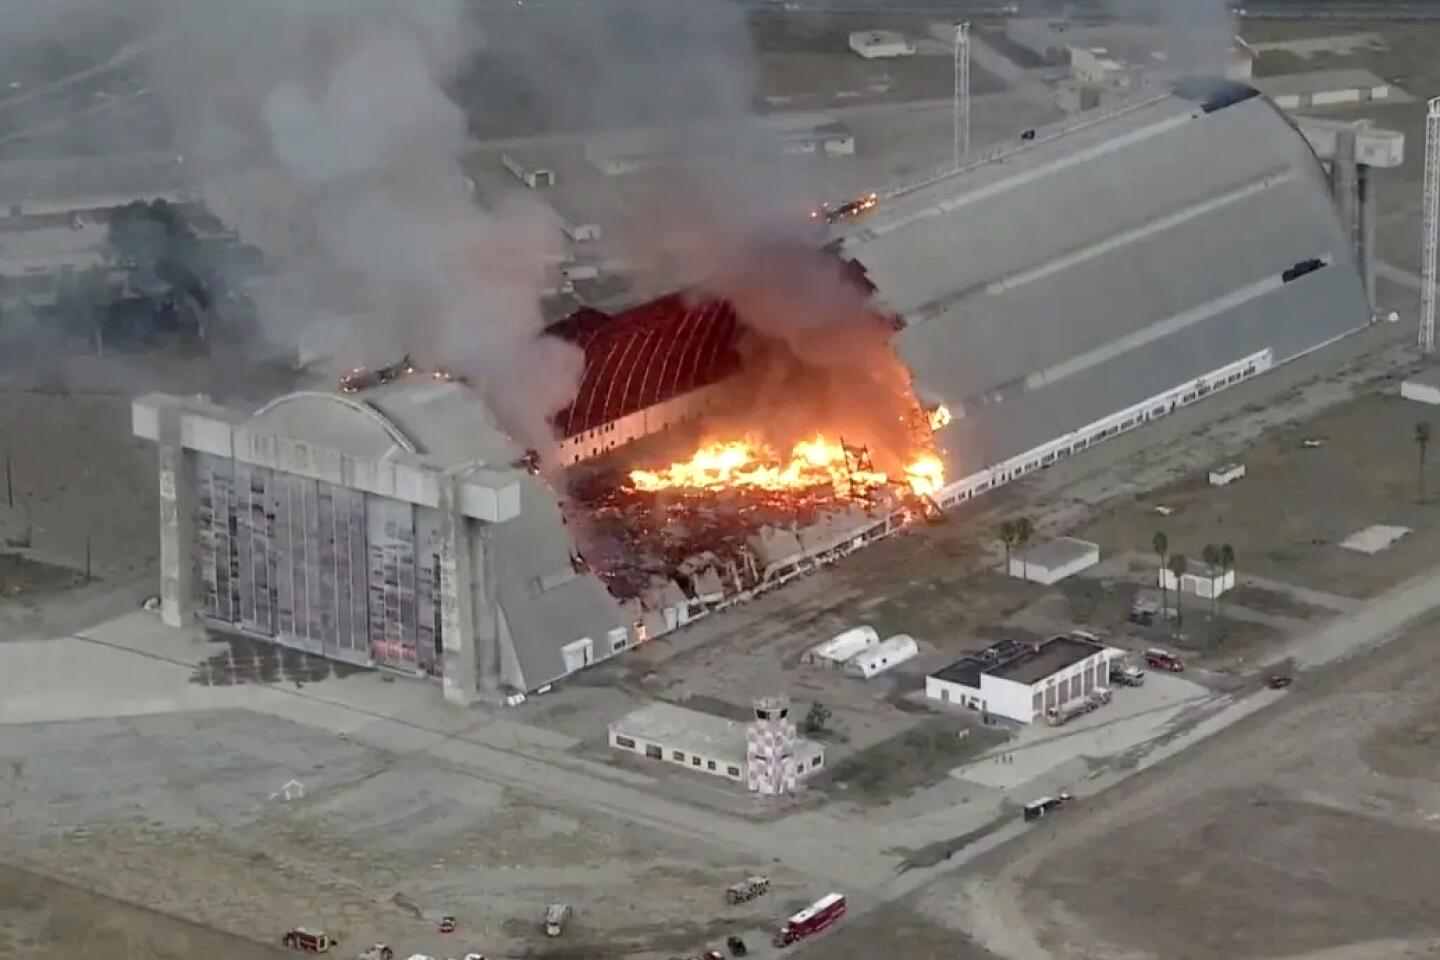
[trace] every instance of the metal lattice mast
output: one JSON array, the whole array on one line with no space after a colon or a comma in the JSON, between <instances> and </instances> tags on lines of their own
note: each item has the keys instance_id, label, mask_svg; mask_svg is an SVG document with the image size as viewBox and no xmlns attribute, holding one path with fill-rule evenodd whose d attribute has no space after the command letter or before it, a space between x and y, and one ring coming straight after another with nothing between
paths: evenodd
<instances>
[{"instance_id":1,"label":"metal lattice mast","mask_svg":"<svg viewBox=\"0 0 1440 960\"><path fill-rule=\"evenodd\" d=\"M968 154L970 135L970 63L969 22L957 24L954 48L954 84L953 109L954 144L953 163L958 170L962 158Z\"/></svg>"},{"instance_id":2,"label":"metal lattice mast","mask_svg":"<svg viewBox=\"0 0 1440 960\"><path fill-rule=\"evenodd\" d=\"M1426 129L1424 180L1421 221L1422 229L1421 297L1419 335L1419 347L1423 354L1433 353L1435 345L1435 324L1437 267L1437 232L1440 228L1440 96L1429 101Z\"/></svg>"}]
</instances>

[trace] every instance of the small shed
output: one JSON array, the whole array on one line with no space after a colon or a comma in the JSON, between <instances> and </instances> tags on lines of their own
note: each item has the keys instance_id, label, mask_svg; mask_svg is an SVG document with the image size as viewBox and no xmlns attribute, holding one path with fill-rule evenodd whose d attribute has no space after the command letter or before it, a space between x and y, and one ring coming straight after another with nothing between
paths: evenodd
<instances>
[{"instance_id":1,"label":"small shed","mask_svg":"<svg viewBox=\"0 0 1440 960\"><path fill-rule=\"evenodd\" d=\"M1009 572L1011 576L1045 585L1050 585L1097 564L1099 560L1099 546L1095 543L1068 537L1062 537L1013 554L1009 563Z\"/></svg>"},{"instance_id":2,"label":"small shed","mask_svg":"<svg viewBox=\"0 0 1440 960\"><path fill-rule=\"evenodd\" d=\"M877 645L863 650L851 657L846 663L844 668L847 675L867 680L917 656L918 652L918 645L914 638L904 633L889 638Z\"/></svg>"},{"instance_id":3,"label":"small shed","mask_svg":"<svg viewBox=\"0 0 1440 960\"><path fill-rule=\"evenodd\" d=\"M1425 370L1402 382L1400 388L1401 397L1407 399L1431 405L1440 405L1440 370Z\"/></svg>"},{"instance_id":4,"label":"small shed","mask_svg":"<svg viewBox=\"0 0 1440 960\"><path fill-rule=\"evenodd\" d=\"M891 58L909 56L916 54L915 45L898 32L882 30L852 32L848 39L850 49L866 59Z\"/></svg>"},{"instance_id":5,"label":"small shed","mask_svg":"<svg viewBox=\"0 0 1440 960\"><path fill-rule=\"evenodd\" d=\"M860 626L846 631L823 643L809 650L804 657L806 662L839 668L852 658L864 650L878 646L880 639L876 630L869 626Z\"/></svg>"},{"instance_id":6,"label":"small shed","mask_svg":"<svg viewBox=\"0 0 1440 960\"><path fill-rule=\"evenodd\" d=\"M1209 472L1208 479L1210 484L1214 486L1223 486L1242 478L1246 475L1246 469L1243 464L1233 463L1227 463L1219 466Z\"/></svg>"}]
</instances>

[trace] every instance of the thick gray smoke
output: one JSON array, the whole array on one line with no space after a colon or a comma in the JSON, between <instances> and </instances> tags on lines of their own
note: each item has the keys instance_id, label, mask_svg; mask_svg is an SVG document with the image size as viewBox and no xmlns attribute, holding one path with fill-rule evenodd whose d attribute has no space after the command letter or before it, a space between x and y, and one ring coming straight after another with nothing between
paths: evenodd
<instances>
[{"instance_id":1,"label":"thick gray smoke","mask_svg":"<svg viewBox=\"0 0 1440 960\"><path fill-rule=\"evenodd\" d=\"M468 374L487 395L505 427L521 440L540 447L548 437L547 416L570 400L581 367L578 350L540 336L539 299L560 238L540 210L519 201L491 213L472 204L460 162L468 138L465 111L445 93L449 80L481 41L456 2L435 0L161 0L160 34L151 58L154 81L168 108L185 161L200 171L210 207L269 254L288 272L261 307L268 334L282 340L297 336L317 309L354 311L343 356L350 364L382 364L409 350L418 360Z\"/></svg>"},{"instance_id":2,"label":"thick gray smoke","mask_svg":"<svg viewBox=\"0 0 1440 960\"><path fill-rule=\"evenodd\" d=\"M1221 76L1229 58L1230 45L1234 35L1234 23L1225 0L1108 0L1108 6L1116 16L1129 21L1160 26L1163 33L1166 54L1178 73L1193 75Z\"/></svg>"}]
</instances>

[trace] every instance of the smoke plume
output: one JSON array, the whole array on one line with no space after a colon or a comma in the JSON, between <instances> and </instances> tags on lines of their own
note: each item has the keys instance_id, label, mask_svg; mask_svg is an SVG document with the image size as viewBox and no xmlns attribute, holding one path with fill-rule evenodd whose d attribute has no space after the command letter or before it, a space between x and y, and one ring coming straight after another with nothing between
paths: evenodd
<instances>
[{"instance_id":1,"label":"smoke plume","mask_svg":"<svg viewBox=\"0 0 1440 960\"><path fill-rule=\"evenodd\" d=\"M1165 53L1177 72L1197 76L1221 76L1224 72L1234 31L1232 18L1225 0L1106 0L1111 12L1121 19L1159 26L1163 34Z\"/></svg>"},{"instance_id":2,"label":"smoke plume","mask_svg":"<svg viewBox=\"0 0 1440 960\"><path fill-rule=\"evenodd\" d=\"M559 239L540 210L519 200L487 213L472 202L460 161L467 142L466 114L445 89L482 39L452 0L161 0L151 71L177 132L178 147L204 181L207 203L220 217L269 254L286 271L260 306L269 337L292 342L319 308L352 315L343 357L349 364L380 365L409 350L418 361L465 373L483 390L505 429L529 445L541 446L548 437L547 416L572 396L581 360L573 347L540 336L539 302Z\"/></svg>"}]
</instances>

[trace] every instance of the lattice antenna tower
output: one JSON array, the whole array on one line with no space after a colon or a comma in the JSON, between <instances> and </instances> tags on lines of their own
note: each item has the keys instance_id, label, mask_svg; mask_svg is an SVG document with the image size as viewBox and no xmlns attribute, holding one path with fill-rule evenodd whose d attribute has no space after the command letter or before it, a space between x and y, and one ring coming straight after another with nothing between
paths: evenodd
<instances>
[{"instance_id":1,"label":"lattice antenna tower","mask_svg":"<svg viewBox=\"0 0 1440 960\"><path fill-rule=\"evenodd\" d=\"M970 143L970 52L969 22L956 24L954 51L954 85L953 108L954 143L953 162L955 169L959 168L962 158L968 154Z\"/></svg>"},{"instance_id":2,"label":"lattice antenna tower","mask_svg":"<svg viewBox=\"0 0 1440 960\"><path fill-rule=\"evenodd\" d=\"M1422 230L1421 297L1419 335L1419 348L1424 355L1433 353L1435 346L1435 324L1437 268L1437 232L1440 228L1440 96L1429 101L1426 129L1425 158L1421 222Z\"/></svg>"}]
</instances>

